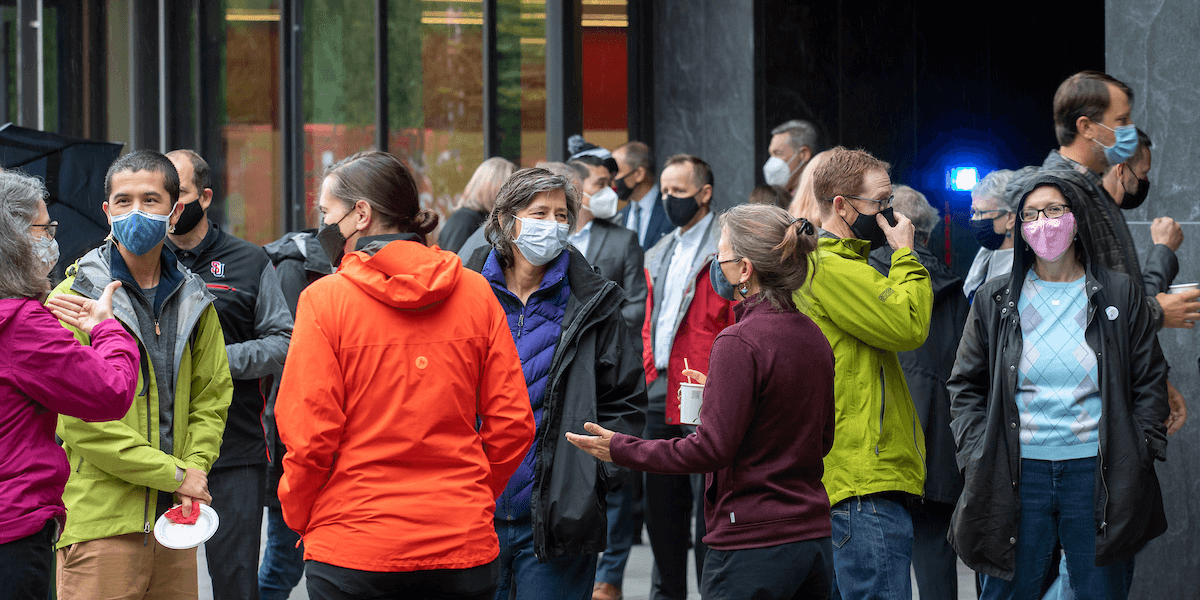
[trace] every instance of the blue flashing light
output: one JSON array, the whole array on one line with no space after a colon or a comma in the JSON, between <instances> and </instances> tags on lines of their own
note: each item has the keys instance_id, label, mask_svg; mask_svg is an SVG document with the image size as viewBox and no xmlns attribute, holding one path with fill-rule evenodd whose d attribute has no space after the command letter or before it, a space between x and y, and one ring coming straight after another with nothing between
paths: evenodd
<instances>
[{"instance_id":1,"label":"blue flashing light","mask_svg":"<svg viewBox=\"0 0 1200 600\"><path fill-rule=\"evenodd\" d=\"M947 174L947 186L950 190L960 192L969 192L978 184L979 178L978 169L975 167L954 167Z\"/></svg>"}]
</instances>

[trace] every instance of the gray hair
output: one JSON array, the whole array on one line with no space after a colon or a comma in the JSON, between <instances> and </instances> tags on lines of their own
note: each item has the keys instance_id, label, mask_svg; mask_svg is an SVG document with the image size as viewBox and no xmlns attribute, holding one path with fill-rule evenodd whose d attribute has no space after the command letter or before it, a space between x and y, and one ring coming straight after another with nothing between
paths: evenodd
<instances>
[{"instance_id":1,"label":"gray hair","mask_svg":"<svg viewBox=\"0 0 1200 600\"><path fill-rule=\"evenodd\" d=\"M939 222L940 214L938 210L930 204L924 194L907 185L898 184L893 187L894 198L893 203L894 210L910 219L917 234L927 242L928 238Z\"/></svg>"},{"instance_id":2,"label":"gray hair","mask_svg":"<svg viewBox=\"0 0 1200 600\"><path fill-rule=\"evenodd\" d=\"M794 119L786 122L772 129L771 134L773 136L785 133L789 134L789 142L794 150L799 151L802 147L807 146L814 153L818 152L817 143L817 131L813 124L807 121Z\"/></svg>"},{"instance_id":3,"label":"gray hair","mask_svg":"<svg viewBox=\"0 0 1200 600\"><path fill-rule=\"evenodd\" d=\"M1006 189L1013 180L1015 172L1011 170L1002 169L991 172L979 182L971 192L972 199L990 199L1002 204L1010 212L1016 212L1018 201L1010 194L1006 193Z\"/></svg>"},{"instance_id":4,"label":"gray hair","mask_svg":"<svg viewBox=\"0 0 1200 600\"><path fill-rule=\"evenodd\" d=\"M518 168L516 164L502 157L493 157L486 160L478 166L466 186L458 207L486 213L491 210L497 193L504 183Z\"/></svg>"},{"instance_id":5,"label":"gray hair","mask_svg":"<svg viewBox=\"0 0 1200 600\"><path fill-rule=\"evenodd\" d=\"M49 280L40 273L42 264L35 254L32 238L29 229L38 212L38 203L47 196L46 188L40 179L19 172L6 170L0 173L0 298L38 298L49 290Z\"/></svg>"},{"instance_id":6,"label":"gray hair","mask_svg":"<svg viewBox=\"0 0 1200 600\"><path fill-rule=\"evenodd\" d=\"M529 205L538 194L559 190L565 193L568 215L568 228L574 229L580 207L580 193L567 178L544 169L535 167L520 170L513 174L505 183L497 195L494 206L485 226L485 237L496 252L501 268L507 268L513 264L512 247L516 220L515 215Z\"/></svg>"}]
</instances>

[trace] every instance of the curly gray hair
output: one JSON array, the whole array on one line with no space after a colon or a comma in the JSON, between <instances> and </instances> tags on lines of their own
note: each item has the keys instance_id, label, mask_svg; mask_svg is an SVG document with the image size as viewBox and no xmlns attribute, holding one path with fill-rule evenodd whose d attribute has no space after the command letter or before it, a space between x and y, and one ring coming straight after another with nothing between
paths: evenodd
<instances>
[{"instance_id":1,"label":"curly gray hair","mask_svg":"<svg viewBox=\"0 0 1200 600\"><path fill-rule=\"evenodd\" d=\"M485 225L485 237L497 253L501 268L509 268L514 260L512 247L516 220L515 215L530 204L538 194L562 189L565 195L568 213L568 227L573 230L576 222L580 205L580 193L568 179L544 169L535 167L523 169L513 174L505 183L497 194L494 207Z\"/></svg>"},{"instance_id":2,"label":"curly gray hair","mask_svg":"<svg viewBox=\"0 0 1200 600\"><path fill-rule=\"evenodd\" d=\"M0 175L0 298L38 298L49 290L49 281L41 272L42 263L35 254L32 238L29 229L38 212L38 203L47 197L46 188L40 179L14 171L2 171Z\"/></svg>"}]
</instances>

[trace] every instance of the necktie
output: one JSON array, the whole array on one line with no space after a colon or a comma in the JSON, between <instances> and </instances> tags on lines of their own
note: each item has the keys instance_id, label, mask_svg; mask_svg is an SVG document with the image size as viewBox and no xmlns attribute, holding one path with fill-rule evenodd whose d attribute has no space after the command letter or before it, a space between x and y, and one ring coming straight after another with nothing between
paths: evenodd
<instances>
[{"instance_id":1,"label":"necktie","mask_svg":"<svg viewBox=\"0 0 1200 600\"><path fill-rule=\"evenodd\" d=\"M633 204L633 220L634 224L633 231L638 235L639 243L644 243L644 238L641 225L641 213L642 209L639 203L635 201Z\"/></svg>"}]
</instances>

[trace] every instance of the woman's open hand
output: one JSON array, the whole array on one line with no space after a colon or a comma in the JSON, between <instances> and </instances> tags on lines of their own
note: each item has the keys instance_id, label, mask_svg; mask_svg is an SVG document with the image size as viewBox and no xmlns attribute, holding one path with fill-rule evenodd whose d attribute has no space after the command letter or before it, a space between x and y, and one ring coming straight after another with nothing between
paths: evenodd
<instances>
[{"instance_id":1,"label":"woman's open hand","mask_svg":"<svg viewBox=\"0 0 1200 600\"><path fill-rule=\"evenodd\" d=\"M107 285L99 299L95 300L71 294L58 294L45 303L54 316L65 323L82 331L86 334L91 335L94 326L107 319L113 318L112 299L114 292L122 285L120 281L114 281Z\"/></svg>"},{"instance_id":2,"label":"woman's open hand","mask_svg":"<svg viewBox=\"0 0 1200 600\"><path fill-rule=\"evenodd\" d=\"M594 423L588 422L583 426L585 430L595 435L583 435L567 432L566 437L569 442L595 457L606 462L612 462L610 446L614 432L606 429Z\"/></svg>"}]
</instances>

